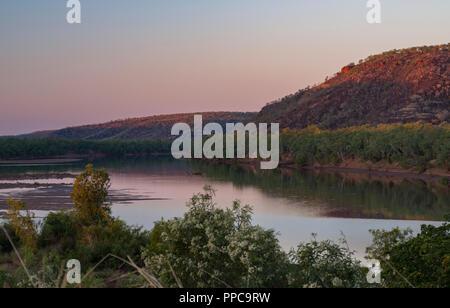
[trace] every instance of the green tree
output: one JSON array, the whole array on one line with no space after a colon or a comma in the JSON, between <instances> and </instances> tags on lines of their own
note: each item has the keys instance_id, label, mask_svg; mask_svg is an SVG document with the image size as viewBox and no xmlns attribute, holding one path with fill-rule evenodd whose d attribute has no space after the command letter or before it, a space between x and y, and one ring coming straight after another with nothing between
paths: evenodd
<instances>
[{"instance_id":1,"label":"green tree","mask_svg":"<svg viewBox=\"0 0 450 308\"><path fill-rule=\"evenodd\" d=\"M92 164L88 164L86 168L85 172L81 173L75 180L71 197L75 205L77 215L78 215L82 222L89 225L92 224L99 224L109 222L111 218L111 211L110 204L108 201L108 190L110 187L110 179L108 173L104 170L95 170Z\"/></svg>"},{"instance_id":2,"label":"green tree","mask_svg":"<svg viewBox=\"0 0 450 308\"><path fill-rule=\"evenodd\" d=\"M394 288L403 287L444 288L450 288L450 224L446 223L437 227L430 225L422 225L420 233L414 237L410 231L400 231L398 228L391 231L383 231L377 230L372 232L374 238L372 246L367 249L368 257L380 260L382 269L382 283L384 287Z\"/></svg>"},{"instance_id":3,"label":"green tree","mask_svg":"<svg viewBox=\"0 0 450 308\"><path fill-rule=\"evenodd\" d=\"M351 288L370 287L366 279L365 272L359 261L356 260L349 248L327 240L320 242L316 240L316 236L314 234L313 239L310 243L302 243L298 245L296 249L292 249L289 254L290 260L292 263L289 274L289 286L297 288ZM342 239L342 244L346 244L346 240Z\"/></svg>"}]
</instances>

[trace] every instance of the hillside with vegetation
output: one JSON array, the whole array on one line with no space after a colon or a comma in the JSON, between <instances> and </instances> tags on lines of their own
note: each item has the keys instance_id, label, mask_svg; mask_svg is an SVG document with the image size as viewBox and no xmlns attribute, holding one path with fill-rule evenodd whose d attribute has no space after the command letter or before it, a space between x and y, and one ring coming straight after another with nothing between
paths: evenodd
<instances>
[{"instance_id":1,"label":"hillside with vegetation","mask_svg":"<svg viewBox=\"0 0 450 308\"><path fill-rule=\"evenodd\" d=\"M171 132L172 126L177 123L186 123L193 126L194 112L181 114L159 115L139 118L135 118L113 121L105 123L66 128L58 130L37 132L21 136L29 138L58 138L73 139L96 140L144 140L167 139L172 139ZM246 123L255 117L256 113L248 112L206 112L197 114L202 114L204 124L214 122L223 125L228 122L241 122Z\"/></svg>"},{"instance_id":2,"label":"hillside with vegetation","mask_svg":"<svg viewBox=\"0 0 450 308\"><path fill-rule=\"evenodd\" d=\"M257 117L258 121L265 122L279 122L282 128L301 129L315 124L322 129L332 129L371 124L409 123L423 121L433 124L438 124L450 121L450 79L449 44L444 45L424 47L390 51L361 60L357 65L352 63L342 68L342 70L318 86L304 89L269 104L261 110Z\"/></svg>"}]
</instances>

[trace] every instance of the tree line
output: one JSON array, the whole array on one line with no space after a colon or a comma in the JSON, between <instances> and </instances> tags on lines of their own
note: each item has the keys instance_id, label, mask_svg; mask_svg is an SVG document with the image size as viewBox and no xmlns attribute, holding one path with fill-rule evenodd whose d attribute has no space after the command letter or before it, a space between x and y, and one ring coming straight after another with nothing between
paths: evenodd
<instances>
[{"instance_id":1,"label":"tree line","mask_svg":"<svg viewBox=\"0 0 450 308\"><path fill-rule=\"evenodd\" d=\"M297 165L304 166L316 164L329 165L337 165L342 162L355 159L364 162L376 163L381 161L397 165L406 169L414 168L421 172L431 168L440 168L448 171L450 167L450 124L443 124L436 126L420 122L408 124L383 124L376 126L369 125L333 130L322 130L313 126L300 130L284 129L280 136L280 151L284 157L289 156ZM171 154L171 140L112 140L100 141L40 138L36 139L0 138L0 159L29 159L71 154L84 155L127 156L153 154Z\"/></svg>"},{"instance_id":2,"label":"tree line","mask_svg":"<svg viewBox=\"0 0 450 308\"><path fill-rule=\"evenodd\" d=\"M82 140L42 138L30 139L10 138L0 139L0 159L25 159L42 158L68 154L85 155L101 154L107 156L143 155L146 154L170 154L171 142L164 140L108 140L104 141Z\"/></svg>"},{"instance_id":3,"label":"tree line","mask_svg":"<svg viewBox=\"0 0 450 308\"><path fill-rule=\"evenodd\" d=\"M290 154L295 163L302 166L316 164L338 164L346 160L357 159L366 162L376 163L382 161L389 163L397 163L403 168L415 168L420 171L435 167L448 170L450 166L450 124L435 125L420 123L406 124L383 124L374 127L370 125L333 130L322 130L314 126L299 130L285 129L281 135L281 149L284 154Z\"/></svg>"}]
</instances>

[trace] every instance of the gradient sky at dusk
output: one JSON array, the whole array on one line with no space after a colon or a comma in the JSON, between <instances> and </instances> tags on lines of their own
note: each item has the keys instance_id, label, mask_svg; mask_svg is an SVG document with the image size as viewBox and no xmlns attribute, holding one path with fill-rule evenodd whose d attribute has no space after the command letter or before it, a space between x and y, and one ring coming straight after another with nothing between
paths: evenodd
<instances>
[{"instance_id":1,"label":"gradient sky at dusk","mask_svg":"<svg viewBox=\"0 0 450 308\"><path fill-rule=\"evenodd\" d=\"M366 22L366 0L101 0L82 0L82 25L70 25L66 23L66 0L1 0L0 5L0 135L14 134L133 117L170 113L206 111L257 111L268 102L323 80L350 62L390 49L446 43L450 42L450 0L382 0L382 25L371 25Z\"/></svg>"}]
</instances>

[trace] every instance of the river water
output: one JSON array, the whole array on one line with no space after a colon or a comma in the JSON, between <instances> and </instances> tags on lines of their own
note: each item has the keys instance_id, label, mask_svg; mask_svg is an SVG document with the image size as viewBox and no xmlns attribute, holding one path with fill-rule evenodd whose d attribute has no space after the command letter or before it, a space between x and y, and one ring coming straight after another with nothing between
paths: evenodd
<instances>
[{"instance_id":1,"label":"river water","mask_svg":"<svg viewBox=\"0 0 450 308\"><path fill-rule=\"evenodd\" d=\"M310 240L313 233L317 234L317 238L336 240L345 237L351 249L356 251L358 257L363 257L365 249L371 242L370 229L410 228L417 232L424 223L438 225L445 214L450 213L449 189L438 185L418 181L390 178L375 178L364 175L345 175L333 173L319 173L294 170L259 171L251 168L194 162L177 161L167 158L103 160L94 162L95 168L105 168L111 176L112 191L137 198L119 198L113 204L113 215L118 216L130 224L141 225L148 229L152 228L155 221L180 216L187 210L186 202L195 193L201 192L204 185L211 185L216 191L216 202L219 207L230 207L235 199L254 208L254 223L276 230L282 247L287 250L301 242ZM48 185L66 183L69 189L74 178L61 179L43 179L28 181L35 183L36 187L0 189L0 196L21 198L32 204L38 197L45 200L46 196L52 194L52 198L48 197L54 204L61 197L61 204L67 201L69 190L60 190L53 195ZM0 166L0 174L48 173L53 172L78 173L83 170L84 162L63 165ZM8 181L2 180L0 183L26 183L26 180ZM43 189L39 184L46 185Z\"/></svg>"}]
</instances>

